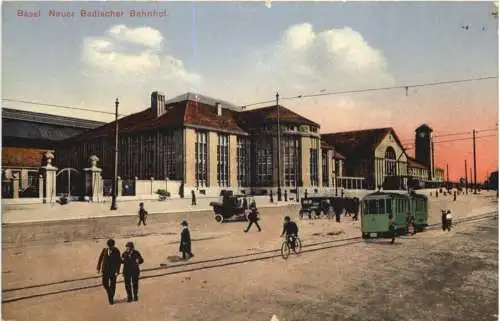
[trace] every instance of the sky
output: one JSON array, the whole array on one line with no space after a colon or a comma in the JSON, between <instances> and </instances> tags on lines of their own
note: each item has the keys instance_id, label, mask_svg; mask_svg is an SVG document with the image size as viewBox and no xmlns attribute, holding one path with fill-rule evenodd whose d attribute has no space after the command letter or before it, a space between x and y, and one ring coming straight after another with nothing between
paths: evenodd
<instances>
[{"instance_id":1,"label":"sky","mask_svg":"<svg viewBox=\"0 0 500 321\"><path fill-rule=\"evenodd\" d=\"M120 114L129 114L148 108L151 91L160 90L169 98L192 91L240 105L274 100L276 91L284 98L323 92L348 91L483 77L498 76L498 20L491 15L494 9L493 2L273 2L267 5L264 1L246 2L2 2L2 98L14 99L81 107L113 113L116 96L120 101ZM320 124L323 133L372 128L393 127L405 145L413 145L414 130L424 122L433 128L436 142L436 166L445 168L447 163L452 180L464 175L464 159L472 165L472 142L470 134L445 136L479 129L495 129L498 122L498 78L457 84L379 91L283 100L279 103ZM477 147L478 182L484 180L489 172L498 168L498 138L495 131L478 132ZM113 115L3 101L2 106L7 107L111 122ZM81 10L124 12L122 17L81 17ZM167 12L165 17L129 17L129 10ZM73 17L50 17L50 10L73 13ZM40 17L26 17L39 11Z\"/></svg>"}]
</instances>

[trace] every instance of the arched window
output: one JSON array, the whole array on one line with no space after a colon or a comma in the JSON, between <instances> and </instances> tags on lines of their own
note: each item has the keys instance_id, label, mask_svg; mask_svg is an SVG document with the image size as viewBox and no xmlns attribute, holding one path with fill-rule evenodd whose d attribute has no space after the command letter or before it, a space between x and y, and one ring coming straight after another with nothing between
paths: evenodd
<instances>
[{"instance_id":1,"label":"arched window","mask_svg":"<svg viewBox=\"0 0 500 321\"><path fill-rule=\"evenodd\" d=\"M386 149L385 156L385 168L386 176L396 176L396 155L394 150L391 146Z\"/></svg>"}]
</instances>

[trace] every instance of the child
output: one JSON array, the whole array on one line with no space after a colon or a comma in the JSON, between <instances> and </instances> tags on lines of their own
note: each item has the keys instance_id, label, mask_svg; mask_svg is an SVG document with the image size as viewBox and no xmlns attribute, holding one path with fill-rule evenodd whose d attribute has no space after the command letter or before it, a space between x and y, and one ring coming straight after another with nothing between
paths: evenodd
<instances>
[{"instance_id":1,"label":"child","mask_svg":"<svg viewBox=\"0 0 500 321\"><path fill-rule=\"evenodd\" d=\"M181 233L181 238L179 251L182 252L182 258L185 260L194 257L194 256L191 251L191 243L190 232L188 228L188 222L186 221L182 221L181 225L183 229ZM189 258L186 258L186 254L189 255Z\"/></svg>"},{"instance_id":2,"label":"child","mask_svg":"<svg viewBox=\"0 0 500 321\"><path fill-rule=\"evenodd\" d=\"M145 227L146 223L146 217L148 213L144 208L144 204L142 201L139 205L139 213L138 211L139 219L138 226L140 226L142 222Z\"/></svg>"}]
</instances>

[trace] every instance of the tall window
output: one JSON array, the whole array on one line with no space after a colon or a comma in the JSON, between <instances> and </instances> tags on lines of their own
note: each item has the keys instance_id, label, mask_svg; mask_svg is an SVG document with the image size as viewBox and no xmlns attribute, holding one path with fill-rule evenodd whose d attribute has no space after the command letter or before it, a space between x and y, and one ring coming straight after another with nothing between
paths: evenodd
<instances>
[{"instance_id":1,"label":"tall window","mask_svg":"<svg viewBox=\"0 0 500 321\"><path fill-rule=\"evenodd\" d=\"M298 185L298 182L300 163L299 157L300 153L300 142L299 138L290 136L284 136L282 142L284 150L284 186L290 187L294 187Z\"/></svg>"},{"instance_id":2,"label":"tall window","mask_svg":"<svg viewBox=\"0 0 500 321\"><path fill-rule=\"evenodd\" d=\"M311 148L310 151L310 172L311 186L318 186L318 150L316 149Z\"/></svg>"},{"instance_id":3,"label":"tall window","mask_svg":"<svg viewBox=\"0 0 500 321\"><path fill-rule=\"evenodd\" d=\"M249 176L250 170L250 140L245 137L237 137L237 176L238 186L243 186L247 187L250 186L250 174Z\"/></svg>"},{"instance_id":4,"label":"tall window","mask_svg":"<svg viewBox=\"0 0 500 321\"><path fill-rule=\"evenodd\" d=\"M272 147L270 142L263 138L257 141L255 147L255 157L256 175L255 180L256 186L272 186Z\"/></svg>"},{"instance_id":5,"label":"tall window","mask_svg":"<svg viewBox=\"0 0 500 321\"><path fill-rule=\"evenodd\" d=\"M154 177L155 172L154 169L154 138L154 134L150 133L148 133L145 138L145 144L146 172L145 174L147 178Z\"/></svg>"},{"instance_id":6,"label":"tall window","mask_svg":"<svg viewBox=\"0 0 500 321\"><path fill-rule=\"evenodd\" d=\"M327 150L323 150L322 153L322 176L323 186L328 187L329 185L329 163L328 152Z\"/></svg>"},{"instance_id":7,"label":"tall window","mask_svg":"<svg viewBox=\"0 0 500 321\"><path fill-rule=\"evenodd\" d=\"M207 144L208 138L207 132L199 131L196 132L195 153L195 175L196 185L199 187L207 187L208 157L208 151Z\"/></svg>"},{"instance_id":8,"label":"tall window","mask_svg":"<svg viewBox=\"0 0 500 321\"><path fill-rule=\"evenodd\" d=\"M386 149L385 156L385 168L386 176L395 176L396 174L396 155L394 150L391 146Z\"/></svg>"},{"instance_id":9,"label":"tall window","mask_svg":"<svg viewBox=\"0 0 500 321\"><path fill-rule=\"evenodd\" d=\"M226 187L229 186L229 136L222 134L218 134L217 157L217 178L218 186Z\"/></svg>"},{"instance_id":10,"label":"tall window","mask_svg":"<svg viewBox=\"0 0 500 321\"><path fill-rule=\"evenodd\" d=\"M171 131L165 132L163 137L164 155L164 159L165 169L164 167L165 174L169 179L173 180L177 178L176 172L177 166L177 157L176 146L178 143L174 137L175 132Z\"/></svg>"}]
</instances>

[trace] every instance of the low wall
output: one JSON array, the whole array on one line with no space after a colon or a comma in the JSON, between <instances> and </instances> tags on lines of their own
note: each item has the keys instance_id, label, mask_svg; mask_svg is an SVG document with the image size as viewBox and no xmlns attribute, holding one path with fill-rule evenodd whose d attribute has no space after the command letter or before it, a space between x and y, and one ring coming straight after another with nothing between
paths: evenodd
<instances>
[{"instance_id":1,"label":"low wall","mask_svg":"<svg viewBox=\"0 0 500 321\"><path fill-rule=\"evenodd\" d=\"M182 181L160 180L136 180L135 187L135 192L136 196L149 195L156 195L157 190L164 190L169 191L172 197L180 195L179 194Z\"/></svg>"}]
</instances>

